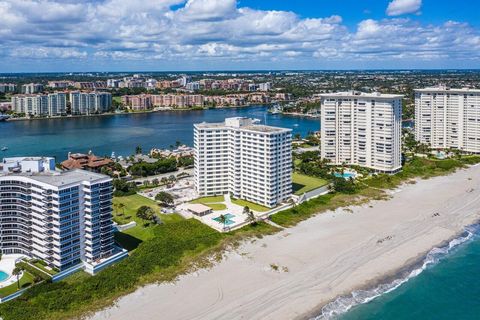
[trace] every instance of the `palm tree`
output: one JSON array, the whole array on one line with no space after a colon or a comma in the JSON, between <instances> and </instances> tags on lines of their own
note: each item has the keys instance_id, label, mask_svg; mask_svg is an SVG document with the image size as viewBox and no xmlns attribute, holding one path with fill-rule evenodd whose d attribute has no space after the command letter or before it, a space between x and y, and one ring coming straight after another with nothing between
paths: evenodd
<instances>
[{"instance_id":1,"label":"palm tree","mask_svg":"<svg viewBox=\"0 0 480 320\"><path fill-rule=\"evenodd\" d=\"M17 277L17 288L20 289L20 286L19 281L20 277L18 276L20 276L22 272L22 268L20 267L15 267L12 272L12 276L13 275Z\"/></svg>"},{"instance_id":2,"label":"palm tree","mask_svg":"<svg viewBox=\"0 0 480 320\"><path fill-rule=\"evenodd\" d=\"M122 214L126 213L124 212L125 210L125 205L123 203L119 203L118 206L119 209L122 210Z\"/></svg>"},{"instance_id":3,"label":"palm tree","mask_svg":"<svg viewBox=\"0 0 480 320\"><path fill-rule=\"evenodd\" d=\"M222 213L219 217L219 222L223 224L223 229L225 229L225 226L227 221L227 217L224 215Z\"/></svg>"},{"instance_id":4,"label":"palm tree","mask_svg":"<svg viewBox=\"0 0 480 320\"><path fill-rule=\"evenodd\" d=\"M142 152L142 147L139 145L138 145L135 150L136 155L137 154L141 154Z\"/></svg>"},{"instance_id":5,"label":"palm tree","mask_svg":"<svg viewBox=\"0 0 480 320\"><path fill-rule=\"evenodd\" d=\"M115 203L112 204L114 205L112 205L114 209L114 213L117 214L118 214L118 208L119 204Z\"/></svg>"},{"instance_id":6,"label":"palm tree","mask_svg":"<svg viewBox=\"0 0 480 320\"><path fill-rule=\"evenodd\" d=\"M293 198L290 198L288 201L292 206L293 209L295 207L297 203L296 202Z\"/></svg>"},{"instance_id":7,"label":"palm tree","mask_svg":"<svg viewBox=\"0 0 480 320\"><path fill-rule=\"evenodd\" d=\"M246 222L247 220L250 224L255 225L257 222L257 218L252 210L247 206L245 206L243 213L247 215Z\"/></svg>"}]
</instances>

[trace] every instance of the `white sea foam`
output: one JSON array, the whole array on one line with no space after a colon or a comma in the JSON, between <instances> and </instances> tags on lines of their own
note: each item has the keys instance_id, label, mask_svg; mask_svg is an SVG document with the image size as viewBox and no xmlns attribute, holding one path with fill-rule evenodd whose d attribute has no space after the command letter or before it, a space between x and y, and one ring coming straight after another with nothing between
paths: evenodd
<instances>
[{"instance_id":1,"label":"white sea foam","mask_svg":"<svg viewBox=\"0 0 480 320\"><path fill-rule=\"evenodd\" d=\"M461 236L452 240L446 245L442 247L436 247L429 251L420 266L412 270L403 277L392 281L392 282L381 284L369 290L358 290L353 292L349 295L340 297L324 306L321 311L321 314L313 318L313 320L327 320L332 319L348 311L354 306L367 303L384 294L391 292L406 282L422 273L427 268L437 263L455 248L476 236L480 235L480 224L476 224L467 227Z\"/></svg>"}]
</instances>

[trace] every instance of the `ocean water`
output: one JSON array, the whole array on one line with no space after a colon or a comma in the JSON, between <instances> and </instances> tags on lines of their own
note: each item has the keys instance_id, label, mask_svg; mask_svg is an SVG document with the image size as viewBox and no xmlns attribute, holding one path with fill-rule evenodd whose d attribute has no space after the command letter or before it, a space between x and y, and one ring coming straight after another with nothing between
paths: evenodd
<instances>
[{"instance_id":1,"label":"ocean water","mask_svg":"<svg viewBox=\"0 0 480 320\"><path fill-rule=\"evenodd\" d=\"M29 155L34 156L44 155L56 157L57 161L61 161L67 158L68 152L86 152L90 150L99 155L111 155L112 151L118 156L127 156L133 154L137 145L141 146L144 152L148 152L152 148L167 148L179 141L188 145L192 145L193 139L193 124L203 122L221 122L227 117L244 116L256 118L269 125L291 128L294 134L299 133L304 137L308 132L320 130L320 123L319 119L286 116L269 114L266 106L253 106L242 108L214 109L195 111L162 112L74 118L0 122L0 147L7 146L8 150L0 153L0 157Z\"/></svg>"},{"instance_id":2,"label":"ocean water","mask_svg":"<svg viewBox=\"0 0 480 320\"><path fill-rule=\"evenodd\" d=\"M398 276L396 280L382 284L370 290L354 292L349 296L339 298L323 308L322 313L315 319L356 320L368 320L372 319L391 320L409 320L413 319L432 320L480 320L480 225L474 225L466 228L465 232L458 238L453 240L447 246L432 249L421 263L410 270Z\"/></svg>"}]
</instances>

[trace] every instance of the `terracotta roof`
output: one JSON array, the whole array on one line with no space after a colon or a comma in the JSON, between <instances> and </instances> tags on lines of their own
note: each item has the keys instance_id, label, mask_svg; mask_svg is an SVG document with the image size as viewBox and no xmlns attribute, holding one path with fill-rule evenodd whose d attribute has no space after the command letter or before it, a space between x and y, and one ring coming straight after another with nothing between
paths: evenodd
<instances>
[{"instance_id":1,"label":"terracotta roof","mask_svg":"<svg viewBox=\"0 0 480 320\"><path fill-rule=\"evenodd\" d=\"M113 160L106 158L98 157L94 155L81 154L73 154L69 155L69 159L65 160L61 164L63 168L71 170L72 169L96 169L104 166L109 164L113 162Z\"/></svg>"}]
</instances>

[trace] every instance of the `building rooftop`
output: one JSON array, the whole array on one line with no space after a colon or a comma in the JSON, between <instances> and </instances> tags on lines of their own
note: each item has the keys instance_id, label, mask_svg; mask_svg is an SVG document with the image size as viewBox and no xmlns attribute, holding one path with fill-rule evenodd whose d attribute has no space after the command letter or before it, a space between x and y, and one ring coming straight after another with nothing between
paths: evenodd
<instances>
[{"instance_id":1,"label":"building rooftop","mask_svg":"<svg viewBox=\"0 0 480 320\"><path fill-rule=\"evenodd\" d=\"M198 128L235 128L252 131L268 133L273 132L280 132L291 131L291 129L284 128L265 125L259 124L260 120L243 117L235 117L231 118L226 118L225 122L215 123L209 123L205 122L194 125Z\"/></svg>"},{"instance_id":2,"label":"building rooftop","mask_svg":"<svg viewBox=\"0 0 480 320\"><path fill-rule=\"evenodd\" d=\"M416 89L413 91L422 92L448 92L467 93L480 93L480 89L470 88L451 88L444 86L438 86L436 87L429 87L420 89Z\"/></svg>"},{"instance_id":3,"label":"building rooftop","mask_svg":"<svg viewBox=\"0 0 480 320\"><path fill-rule=\"evenodd\" d=\"M20 176L27 177L36 181L48 184L53 186L60 187L84 181L96 182L97 181L103 180L107 181L111 178L102 174L90 172L88 171L75 169L70 171L54 171L34 173L28 172L14 173L10 172L6 173L0 173L0 177L3 176Z\"/></svg>"},{"instance_id":4,"label":"building rooftop","mask_svg":"<svg viewBox=\"0 0 480 320\"><path fill-rule=\"evenodd\" d=\"M102 174L81 170L75 170L60 172L53 172L41 174L35 174L28 177L41 182L47 183L54 186L60 187L64 185L68 185L73 183L77 183L81 181L87 181L94 182L100 180L108 180L111 178Z\"/></svg>"},{"instance_id":5,"label":"building rooftop","mask_svg":"<svg viewBox=\"0 0 480 320\"><path fill-rule=\"evenodd\" d=\"M395 99L399 99L403 98L403 95L397 94L385 94L378 92L368 93L357 91L344 91L346 92L341 92L329 93L319 94L320 97L345 97L352 98L356 97L373 98Z\"/></svg>"},{"instance_id":6,"label":"building rooftop","mask_svg":"<svg viewBox=\"0 0 480 320\"><path fill-rule=\"evenodd\" d=\"M74 154L69 153L68 159L61 163L63 169L86 169L95 170L107 165L113 163L113 160L106 158L96 156L90 153L88 154L76 153L72 153Z\"/></svg>"}]
</instances>

